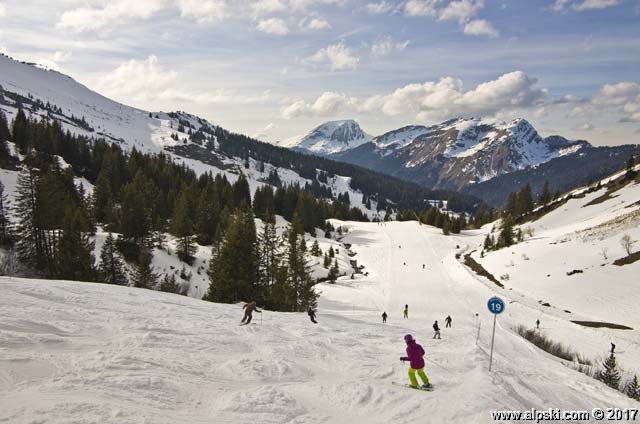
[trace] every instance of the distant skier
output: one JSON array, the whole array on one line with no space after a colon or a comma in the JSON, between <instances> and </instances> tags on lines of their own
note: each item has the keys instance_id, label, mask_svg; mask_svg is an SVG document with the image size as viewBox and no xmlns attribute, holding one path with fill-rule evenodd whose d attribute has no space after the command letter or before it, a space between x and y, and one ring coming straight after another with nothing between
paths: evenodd
<instances>
[{"instance_id":1,"label":"distant skier","mask_svg":"<svg viewBox=\"0 0 640 424\"><path fill-rule=\"evenodd\" d=\"M403 312L404 316L404 318L408 318L408 304L406 304Z\"/></svg>"},{"instance_id":2,"label":"distant skier","mask_svg":"<svg viewBox=\"0 0 640 424\"><path fill-rule=\"evenodd\" d=\"M241 323L245 324L249 324L251 322L252 318L252 314L254 311L260 313L262 313L262 311L258 310L255 301L251 301L253 302L248 303L243 306L244 312L244 316L242 320L241 319Z\"/></svg>"},{"instance_id":3,"label":"distant skier","mask_svg":"<svg viewBox=\"0 0 640 424\"><path fill-rule=\"evenodd\" d=\"M448 315L445 320L445 326L446 328L450 328L452 323L452 319L450 315Z\"/></svg>"},{"instance_id":4,"label":"distant skier","mask_svg":"<svg viewBox=\"0 0 640 424\"><path fill-rule=\"evenodd\" d=\"M403 265L406 266L406 262L403 262Z\"/></svg>"},{"instance_id":5,"label":"distant skier","mask_svg":"<svg viewBox=\"0 0 640 424\"><path fill-rule=\"evenodd\" d=\"M425 352L421 345L417 344L411 335L407 333L404 337L407 346L406 351L407 356L399 358L402 361L410 361L410 366L408 373L411 387L418 388L418 383L415 374L418 373L423 383L423 388L429 388L430 386L429 380L424 372L425 363L423 357Z\"/></svg>"},{"instance_id":6,"label":"distant skier","mask_svg":"<svg viewBox=\"0 0 640 424\"><path fill-rule=\"evenodd\" d=\"M382 322L385 323L386 323L387 319L387 315L388 316L386 312L386 311L382 313Z\"/></svg>"},{"instance_id":7,"label":"distant skier","mask_svg":"<svg viewBox=\"0 0 640 424\"><path fill-rule=\"evenodd\" d=\"M440 329L438 323L438 321L436 320L433 325L434 333L433 339L440 339Z\"/></svg>"},{"instance_id":8,"label":"distant skier","mask_svg":"<svg viewBox=\"0 0 640 424\"><path fill-rule=\"evenodd\" d=\"M425 269L425 264L422 264L422 269Z\"/></svg>"},{"instance_id":9,"label":"distant skier","mask_svg":"<svg viewBox=\"0 0 640 424\"><path fill-rule=\"evenodd\" d=\"M616 345L615 344L611 342L610 345L611 343L611 354L614 354L615 349Z\"/></svg>"},{"instance_id":10,"label":"distant skier","mask_svg":"<svg viewBox=\"0 0 640 424\"><path fill-rule=\"evenodd\" d=\"M538 318L536 321L536 328L539 329L540 321Z\"/></svg>"},{"instance_id":11,"label":"distant skier","mask_svg":"<svg viewBox=\"0 0 640 424\"><path fill-rule=\"evenodd\" d=\"M307 311L307 313L310 318L311 322L312 322L315 324L317 324L316 317L316 310L312 309L314 308L309 307Z\"/></svg>"}]
</instances>

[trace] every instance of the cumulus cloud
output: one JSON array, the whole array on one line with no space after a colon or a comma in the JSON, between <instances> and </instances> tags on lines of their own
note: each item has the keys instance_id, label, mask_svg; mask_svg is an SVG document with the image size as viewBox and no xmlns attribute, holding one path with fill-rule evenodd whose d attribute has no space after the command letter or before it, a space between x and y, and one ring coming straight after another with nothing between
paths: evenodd
<instances>
[{"instance_id":1,"label":"cumulus cloud","mask_svg":"<svg viewBox=\"0 0 640 424\"><path fill-rule=\"evenodd\" d=\"M382 2L372 3L368 3L366 6L367 11L372 14L385 14L393 10L394 6L390 3L386 1L380 1Z\"/></svg>"},{"instance_id":2,"label":"cumulus cloud","mask_svg":"<svg viewBox=\"0 0 640 424\"><path fill-rule=\"evenodd\" d=\"M0 4L0 18L5 17L7 15L7 11L5 6L1 3Z\"/></svg>"},{"instance_id":3,"label":"cumulus cloud","mask_svg":"<svg viewBox=\"0 0 640 424\"><path fill-rule=\"evenodd\" d=\"M597 107L604 107L610 110L613 109L621 114L620 122L640 122L640 83L632 82L620 82L613 84L607 84L603 85L596 96L592 100L592 104Z\"/></svg>"},{"instance_id":4,"label":"cumulus cloud","mask_svg":"<svg viewBox=\"0 0 640 424\"><path fill-rule=\"evenodd\" d=\"M166 5L166 0L140 0L135 2L131 2L124 0L115 0L108 2L104 2L101 7L84 7L70 10L63 12L57 24L58 28L75 32L79 32L104 29L127 19L147 19L164 8Z\"/></svg>"},{"instance_id":5,"label":"cumulus cloud","mask_svg":"<svg viewBox=\"0 0 640 424\"><path fill-rule=\"evenodd\" d=\"M577 131L581 131L586 132L593 131L595 128L593 124L589 123L583 123L583 124L576 126L573 129Z\"/></svg>"},{"instance_id":6,"label":"cumulus cloud","mask_svg":"<svg viewBox=\"0 0 640 424\"><path fill-rule=\"evenodd\" d=\"M455 116L504 116L511 115L520 109L531 108L543 109L547 95L546 91L537 87L537 80L520 71L514 71L503 75L494 80L482 83L465 92L462 80L449 76L441 78L437 81L429 81L422 83L413 83L399 88L388 94L379 94L363 99L358 99L342 93L326 92L311 103L300 100L292 101L282 109L282 116L289 119L301 116L336 116L347 112L372 113L381 113L387 116L405 116L409 119L417 119L422 122L446 119Z\"/></svg>"},{"instance_id":7,"label":"cumulus cloud","mask_svg":"<svg viewBox=\"0 0 640 424\"><path fill-rule=\"evenodd\" d=\"M371 47L371 55L374 57L382 57L387 56L397 51L402 51L409 45L409 41L399 42L394 41L391 37L387 37L383 39L374 43Z\"/></svg>"},{"instance_id":8,"label":"cumulus cloud","mask_svg":"<svg viewBox=\"0 0 640 424\"><path fill-rule=\"evenodd\" d=\"M194 20L199 23L203 24L215 22L224 19L227 5L225 0L178 0L178 5L182 17Z\"/></svg>"},{"instance_id":9,"label":"cumulus cloud","mask_svg":"<svg viewBox=\"0 0 640 424\"><path fill-rule=\"evenodd\" d=\"M470 21L465 24L464 29L464 34L468 35L481 36L486 36L490 38L495 38L498 36L498 32L488 21L480 19L476 19Z\"/></svg>"},{"instance_id":10,"label":"cumulus cloud","mask_svg":"<svg viewBox=\"0 0 640 424\"><path fill-rule=\"evenodd\" d=\"M463 30L464 34L474 36L486 36L492 38L497 37L499 33L491 23L483 19L475 19L475 17L484 6L484 0L455 0L444 4L438 0L409 0L405 3L404 10L405 15L410 16L426 16L441 21L457 20Z\"/></svg>"},{"instance_id":11,"label":"cumulus cloud","mask_svg":"<svg viewBox=\"0 0 640 424\"><path fill-rule=\"evenodd\" d=\"M329 29L331 26L328 21L325 20L321 18L312 18L306 25L307 28L315 30Z\"/></svg>"},{"instance_id":12,"label":"cumulus cloud","mask_svg":"<svg viewBox=\"0 0 640 424\"><path fill-rule=\"evenodd\" d=\"M251 3L250 7L255 17L256 16L260 16L271 13L280 12L287 10L287 6L285 2L281 0L258 0Z\"/></svg>"},{"instance_id":13,"label":"cumulus cloud","mask_svg":"<svg viewBox=\"0 0 640 424\"><path fill-rule=\"evenodd\" d=\"M321 49L312 56L310 58L311 61L319 63L328 62L332 71L351 70L356 69L360 60L343 42L339 42Z\"/></svg>"},{"instance_id":14,"label":"cumulus cloud","mask_svg":"<svg viewBox=\"0 0 640 424\"><path fill-rule=\"evenodd\" d=\"M279 18L271 18L259 21L256 27L259 31L270 34L283 36L289 34L289 29L285 21Z\"/></svg>"},{"instance_id":15,"label":"cumulus cloud","mask_svg":"<svg viewBox=\"0 0 640 424\"><path fill-rule=\"evenodd\" d=\"M358 108L358 100L353 97L349 97L345 94L333 92L324 92L312 103L308 103L303 100L298 100L283 108L281 112L282 117L286 119L291 119L303 116L308 116L329 117L344 113L356 111Z\"/></svg>"}]
</instances>

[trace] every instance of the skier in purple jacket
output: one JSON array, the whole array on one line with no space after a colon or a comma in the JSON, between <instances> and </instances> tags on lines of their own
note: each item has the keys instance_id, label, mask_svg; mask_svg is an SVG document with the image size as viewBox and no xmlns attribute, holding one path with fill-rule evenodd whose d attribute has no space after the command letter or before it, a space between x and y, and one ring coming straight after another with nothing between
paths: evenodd
<instances>
[{"instance_id":1,"label":"skier in purple jacket","mask_svg":"<svg viewBox=\"0 0 640 424\"><path fill-rule=\"evenodd\" d=\"M418 388L418 383L415 374L417 372L423 382L423 388L430 388L429 380L424 372L425 363L423 357L425 352L421 345L417 344L411 335L408 334L403 337L407 345L406 352L408 356L399 358L402 361L410 361L410 367L408 373L411 387Z\"/></svg>"}]
</instances>

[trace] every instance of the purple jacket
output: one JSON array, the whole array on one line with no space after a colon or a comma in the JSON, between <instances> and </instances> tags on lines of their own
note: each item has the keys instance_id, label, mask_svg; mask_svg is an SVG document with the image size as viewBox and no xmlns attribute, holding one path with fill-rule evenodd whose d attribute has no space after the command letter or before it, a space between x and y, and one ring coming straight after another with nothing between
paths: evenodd
<instances>
[{"instance_id":1,"label":"purple jacket","mask_svg":"<svg viewBox=\"0 0 640 424\"><path fill-rule=\"evenodd\" d=\"M411 368L415 369L419 369L424 368L425 364L423 357L425 352L421 345L417 344L415 340L411 340L411 341L407 343L406 354L407 352L407 357L403 357L404 360L409 360Z\"/></svg>"}]
</instances>

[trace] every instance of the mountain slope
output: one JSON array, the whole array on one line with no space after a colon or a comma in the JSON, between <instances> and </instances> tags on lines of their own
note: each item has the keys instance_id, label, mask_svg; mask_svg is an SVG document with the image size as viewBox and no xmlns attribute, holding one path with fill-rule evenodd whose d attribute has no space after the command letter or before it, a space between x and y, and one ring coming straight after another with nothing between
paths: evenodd
<instances>
[{"instance_id":1,"label":"mountain slope","mask_svg":"<svg viewBox=\"0 0 640 424\"><path fill-rule=\"evenodd\" d=\"M338 153L355 148L370 141L372 137L365 133L354 120L343 120L341 121L329 121L317 127L308 134L297 141L292 141L286 146L302 152L310 153L322 156L326 156Z\"/></svg>"},{"instance_id":2,"label":"mountain slope","mask_svg":"<svg viewBox=\"0 0 640 424\"><path fill-rule=\"evenodd\" d=\"M430 187L459 190L469 185L489 180L498 176L539 165L559 157L575 154L590 145L584 141L570 141L558 136L542 138L525 119L517 119L508 123L458 118L430 127L413 126L399 129L374 138L372 142L333 156L336 159L364 166Z\"/></svg>"},{"instance_id":3,"label":"mountain slope","mask_svg":"<svg viewBox=\"0 0 640 424\"><path fill-rule=\"evenodd\" d=\"M428 190L360 168L302 154L255 140L232 132L185 112L149 112L123 105L98 94L65 75L0 55L0 109L11 119L21 107L34 119L54 119L61 123L64 129L83 136L101 138L119 145L126 151L133 149L147 153L163 152L174 160L193 169L199 174L209 172L225 174L230 181L235 181L239 174L245 174L253 192L259 186L268 182L275 171L284 184L319 185L335 197L347 193L353 205L372 218L378 215L378 207L383 210L388 206L395 208L422 208L431 200L453 200L451 208L472 210L479 201L471 196ZM346 124L332 131L337 140L362 140L366 135L358 128ZM372 200L371 207L366 207L365 198Z\"/></svg>"}]
</instances>

